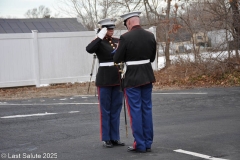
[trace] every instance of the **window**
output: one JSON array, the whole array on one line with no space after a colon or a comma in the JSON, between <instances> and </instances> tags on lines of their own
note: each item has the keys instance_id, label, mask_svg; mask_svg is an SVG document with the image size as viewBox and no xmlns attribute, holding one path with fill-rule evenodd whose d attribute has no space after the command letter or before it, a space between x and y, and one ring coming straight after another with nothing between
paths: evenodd
<instances>
[{"instance_id":1,"label":"window","mask_svg":"<svg viewBox=\"0 0 240 160\"><path fill-rule=\"evenodd\" d=\"M197 36L198 41L199 40L203 40L202 36Z\"/></svg>"}]
</instances>

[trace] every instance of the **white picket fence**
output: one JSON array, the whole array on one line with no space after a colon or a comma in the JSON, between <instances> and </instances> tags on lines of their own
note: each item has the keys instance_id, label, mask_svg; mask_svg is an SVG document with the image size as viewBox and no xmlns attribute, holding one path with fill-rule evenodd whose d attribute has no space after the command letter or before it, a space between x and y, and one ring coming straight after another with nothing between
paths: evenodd
<instances>
[{"instance_id":1,"label":"white picket fence","mask_svg":"<svg viewBox=\"0 0 240 160\"><path fill-rule=\"evenodd\" d=\"M0 88L22 86L35 85L38 87L42 84L46 84L84 82L89 81L93 62L93 55L86 52L86 47L94 38L96 36L94 31L51 33L39 33L36 31L32 31L32 33L4 34L0 34ZM94 65L92 80L95 80L95 76L97 71L98 61ZM118 37L127 31L115 30L114 36ZM156 62L152 64L154 69L158 69Z\"/></svg>"}]
</instances>

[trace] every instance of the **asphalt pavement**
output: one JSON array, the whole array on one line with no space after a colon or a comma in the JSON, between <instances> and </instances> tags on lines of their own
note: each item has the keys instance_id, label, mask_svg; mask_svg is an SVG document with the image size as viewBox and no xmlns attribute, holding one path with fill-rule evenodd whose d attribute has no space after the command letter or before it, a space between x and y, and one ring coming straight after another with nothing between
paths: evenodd
<instances>
[{"instance_id":1,"label":"asphalt pavement","mask_svg":"<svg viewBox=\"0 0 240 160\"><path fill-rule=\"evenodd\" d=\"M230 87L228 88L206 88L183 90L160 91L152 93L153 106L154 140L152 147L152 152L142 153L137 153L127 152L127 146L132 145L133 139L129 119L128 119L127 138L126 133L123 108L121 114L121 122L120 126L121 140L127 144L122 147L104 148L100 140L99 127L99 116L98 99L94 95L84 96L78 95L70 97L48 98L29 99L23 100L0 101L0 159L25 159L38 159L79 160L138 160L200 160L204 159L215 160L240 160L240 87Z\"/></svg>"}]
</instances>

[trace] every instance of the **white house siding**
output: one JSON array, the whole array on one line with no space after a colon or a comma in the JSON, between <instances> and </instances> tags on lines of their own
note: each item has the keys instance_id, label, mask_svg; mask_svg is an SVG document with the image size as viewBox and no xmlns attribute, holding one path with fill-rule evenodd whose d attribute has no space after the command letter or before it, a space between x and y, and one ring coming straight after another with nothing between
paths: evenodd
<instances>
[{"instance_id":1,"label":"white house siding","mask_svg":"<svg viewBox=\"0 0 240 160\"><path fill-rule=\"evenodd\" d=\"M233 39L233 38L229 31L227 33L227 38L226 35L226 30L217 30L213 31L209 31L207 34L208 38L210 38L211 44L211 46L212 48L227 49L227 41L232 41Z\"/></svg>"}]
</instances>

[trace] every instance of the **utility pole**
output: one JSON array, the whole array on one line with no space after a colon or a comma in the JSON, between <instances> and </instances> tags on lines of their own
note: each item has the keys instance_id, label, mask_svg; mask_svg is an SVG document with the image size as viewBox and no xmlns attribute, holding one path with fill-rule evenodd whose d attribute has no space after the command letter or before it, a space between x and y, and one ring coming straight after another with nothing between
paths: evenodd
<instances>
[{"instance_id":1,"label":"utility pole","mask_svg":"<svg viewBox=\"0 0 240 160\"><path fill-rule=\"evenodd\" d=\"M234 37L234 45L236 53L236 56L237 60L240 60L239 51L238 52L240 45L239 43L240 39L240 23L239 16L240 18L239 4L238 0L229 0L232 12L233 24L232 23L235 32Z\"/></svg>"},{"instance_id":2,"label":"utility pole","mask_svg":"<svg viewBox=\"0 0 240 160\"><path fill-rule=\"evenodd\" d=\"M166 64L166 68L167 68L171 65L170 54L169 55L170 41L169 33L170 27L170 23L169 16L170 18L169 14L170 16L170 10L171 0L167 0L167 4L166 19L166 24L167 22L166 31L166 45L165 52Z\"/></svg>"}]
</instances>

